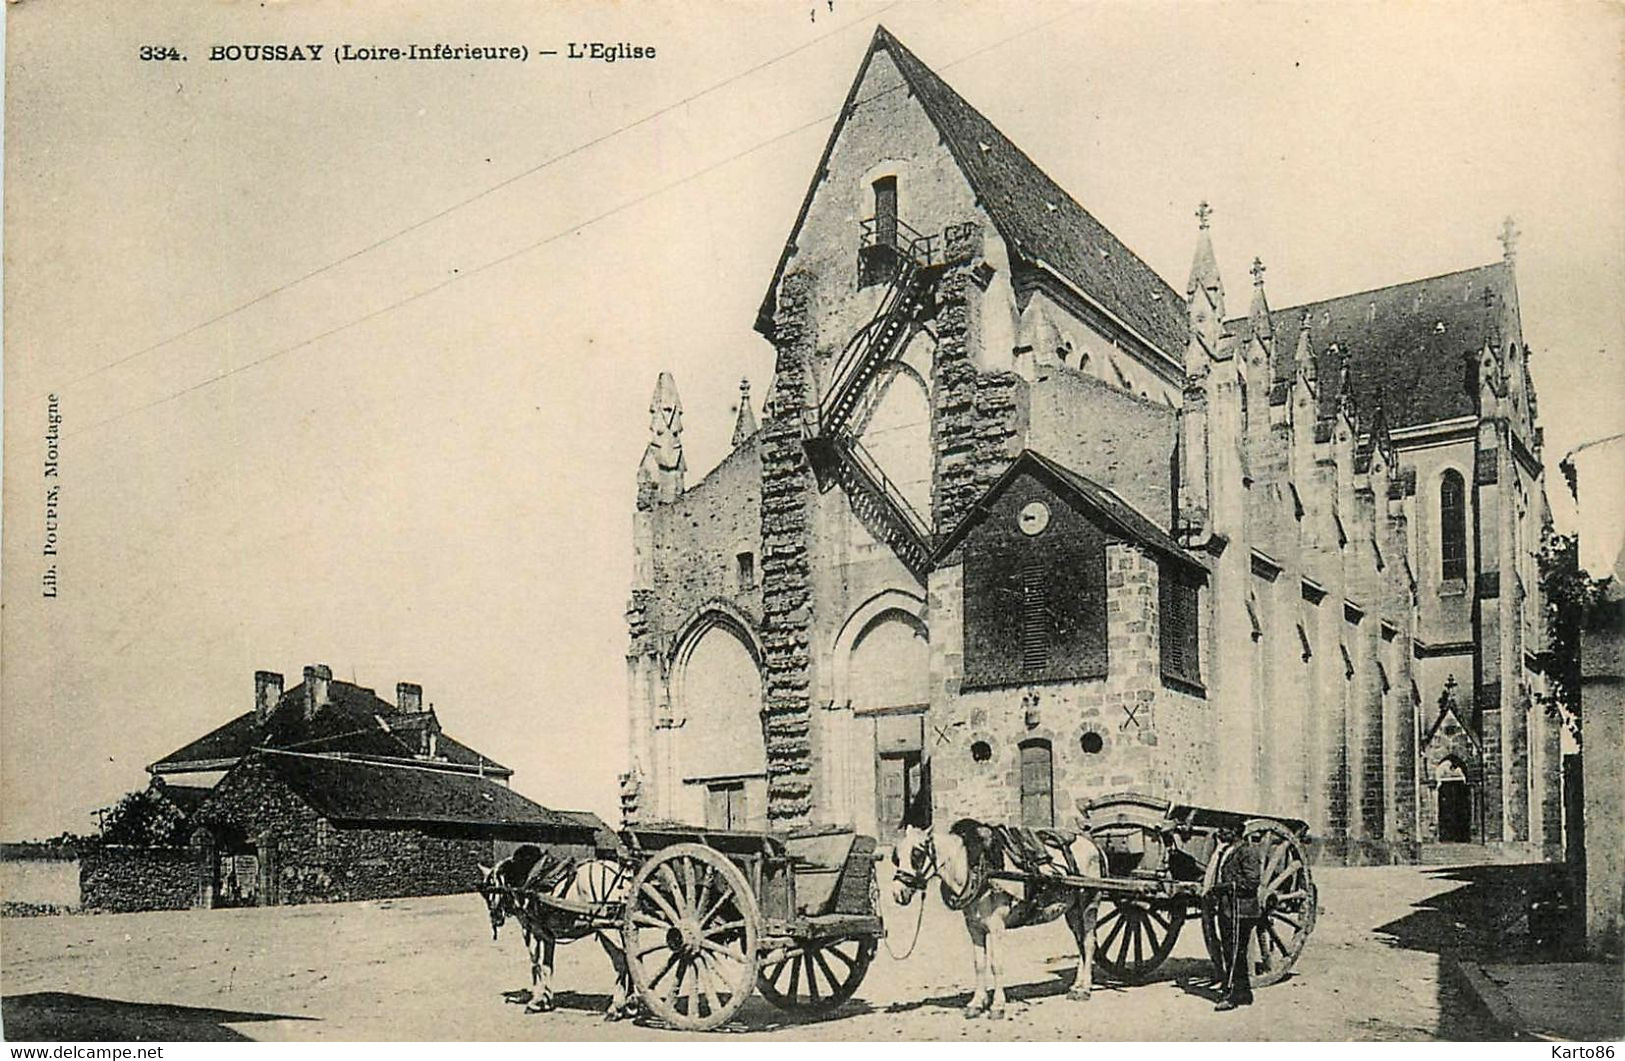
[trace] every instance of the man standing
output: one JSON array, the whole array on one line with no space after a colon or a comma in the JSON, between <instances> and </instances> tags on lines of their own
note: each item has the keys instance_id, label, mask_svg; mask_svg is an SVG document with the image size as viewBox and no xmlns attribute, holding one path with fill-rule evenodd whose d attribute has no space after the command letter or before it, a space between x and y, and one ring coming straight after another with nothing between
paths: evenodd
<instances>
[{"instance_id":1,"label":"man standing","mask_svg":"<svg viewBox=\"0 0 1625 1061\"><path fill-rule=\"evenodd\" d=\"M1262 931L1263 910L1259 898L1262 882L1264 847L1243 837L1238 840L1220 870L1218 901L1227 908L1231 938L1220 941L1227 960L1226 995L1215 1007L1217 1011L1228 1011L1253 1002L1249 948L1248 943Z\"/></svg>"}]
</instances>

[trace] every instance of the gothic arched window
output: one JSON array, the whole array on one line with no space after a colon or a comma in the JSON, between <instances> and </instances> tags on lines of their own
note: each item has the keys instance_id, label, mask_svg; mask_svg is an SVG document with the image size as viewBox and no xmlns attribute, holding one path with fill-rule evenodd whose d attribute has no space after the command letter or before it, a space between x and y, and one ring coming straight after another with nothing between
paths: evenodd
<instances>
[{"instance_id":1,"label":"gothic arched window","mask_svg":"<svg viewBox=\"0 0 1625 1061\"><path fill-rule=\"evenodd\" d=\"M1441 550L1441 577L1446 580L1466 580L1466 501L1464 479L1456 470L1447 470L1441 480L1439 495Z\"/></svg>"}]
</instances>

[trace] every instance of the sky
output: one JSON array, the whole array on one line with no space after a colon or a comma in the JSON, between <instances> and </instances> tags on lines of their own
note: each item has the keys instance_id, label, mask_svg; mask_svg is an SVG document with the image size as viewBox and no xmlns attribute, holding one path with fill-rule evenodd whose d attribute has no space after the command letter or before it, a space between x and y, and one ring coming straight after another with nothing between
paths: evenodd
<instances>
[{"instance_id":1,"label":"sky","mask_svg":"<svg viewBox=\"0 0 1625 1061\"><path fill-rule=\"evenodd\" d=\"M885 24L1151 265L1183 291L1202 198L1211 202L1219 262L1239 314L1255 254L1267 263L1270 301L1279 307L1499 260L1502 217L1517 218L1519 285L1556 506L1564 492L1554 464L1572 446L1622 430L1625 328L1616 296L1625 288L1625 16L1618 5L1078 3L493 3L478 5L328 3L7 4L3 613L0 617L0 838L90 830L94 811L146 782L143 766L252 706L253 672L322 664L389 697L397 681L420 682L450 734L515 768L514 788L548 805L614 814L626 754L624 661L633 488L657 372L671 370L681 393L691 482L726 452L742 376L765 395L773 354L751 324L825 139L877 21ZM524 63L331 62L336 46L435 43L527 46ZM208 62L212 45L319 42L320 62ZM608 63L537 54L595 40L655 46L656 58ZM59 478L42 477L49 394L62 413ZM60 486L58 556L41 556L47 486ZM186 60L141 61L141 44L172 44ZM45 565L55 562L59 595L41 596Z\"/></svg>"}]
</instances>

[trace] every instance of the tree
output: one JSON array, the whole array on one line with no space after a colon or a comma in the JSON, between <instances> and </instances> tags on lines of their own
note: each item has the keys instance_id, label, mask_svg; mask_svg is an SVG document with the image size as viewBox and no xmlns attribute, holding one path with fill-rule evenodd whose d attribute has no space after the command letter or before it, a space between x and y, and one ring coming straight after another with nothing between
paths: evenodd
<instances>
[{"instance_id":1,"label":"tree","mask_svg":"<svg viewBox=\"0 0 1625 1061\"><path fill-rule=\"evenodd\" d=\"M101 829L101 842L105 844L139 847L177 847L185 844L185 819L179 810L148 788L128 793L106 813Z\"/></svg>"},{"instance_id":2,"label":"tree","mask_svg":"<svg viewBox=\"0 0 1625 1061\"><path fill-rule=\"evenodd\" d=\"M1589 614L1600 599L1606 580L1595 579L1579 567L1577 536L1557 533L1548 525L1538 554L1541 587L1545 601L1546 649L1542 656L1542 668L1547 678L1547 691L1538 697L1550 715L1577 723L1581 716L1580 679L1580 650L1581 632Z\"/></svg>"}]
</instances>

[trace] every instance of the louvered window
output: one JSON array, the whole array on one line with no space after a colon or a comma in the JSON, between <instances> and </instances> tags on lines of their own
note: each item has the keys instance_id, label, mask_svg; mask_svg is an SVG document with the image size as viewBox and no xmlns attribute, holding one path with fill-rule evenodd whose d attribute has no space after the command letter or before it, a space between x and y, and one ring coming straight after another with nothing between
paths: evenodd
<instances>
[{"instance_id":1,"label":"louvered window","mask_svg":"<svg viewBox=\"0 0 1625 1061\"><path fill-rule=\"evenodd\" d=\"M1078 679L1105 678L1108 668L1105 537L1097 526L1056 498L1019 486L1010 490L995 510L969 535L964 547L963 603L964 613L964 688L984 688ZM1048 525L1036 535L1022 532L1016 516L1033 499L1045 499L1051 513Z\"/></svg>"},{"instance_id":2,"label":"louvered window","mask_svg":"<svg viewBox=\"0 0 1625 1061\"><path fill-rule=\"evenodd\" d=\"M1022 668L1029 671L1040 671L1047 666L1050 646L1050 620L1048 604L1048 588L1042 564L1030 561L1022 565L1020 572L1021 587L1020 638Z\"/></svg>"},{"instance_id":3,"label":"louvered window","mask_svg":"<svg viewBox=\"0 0 1625 1061\"><path fill-rule=\"evenodd\" d=\"M1200 656L1198 614L1198 587L1165 564L1159 580L1159 615L1161 667L1163 678L1192 685L1200 685Z\"/></svg>"}]
</instances>

